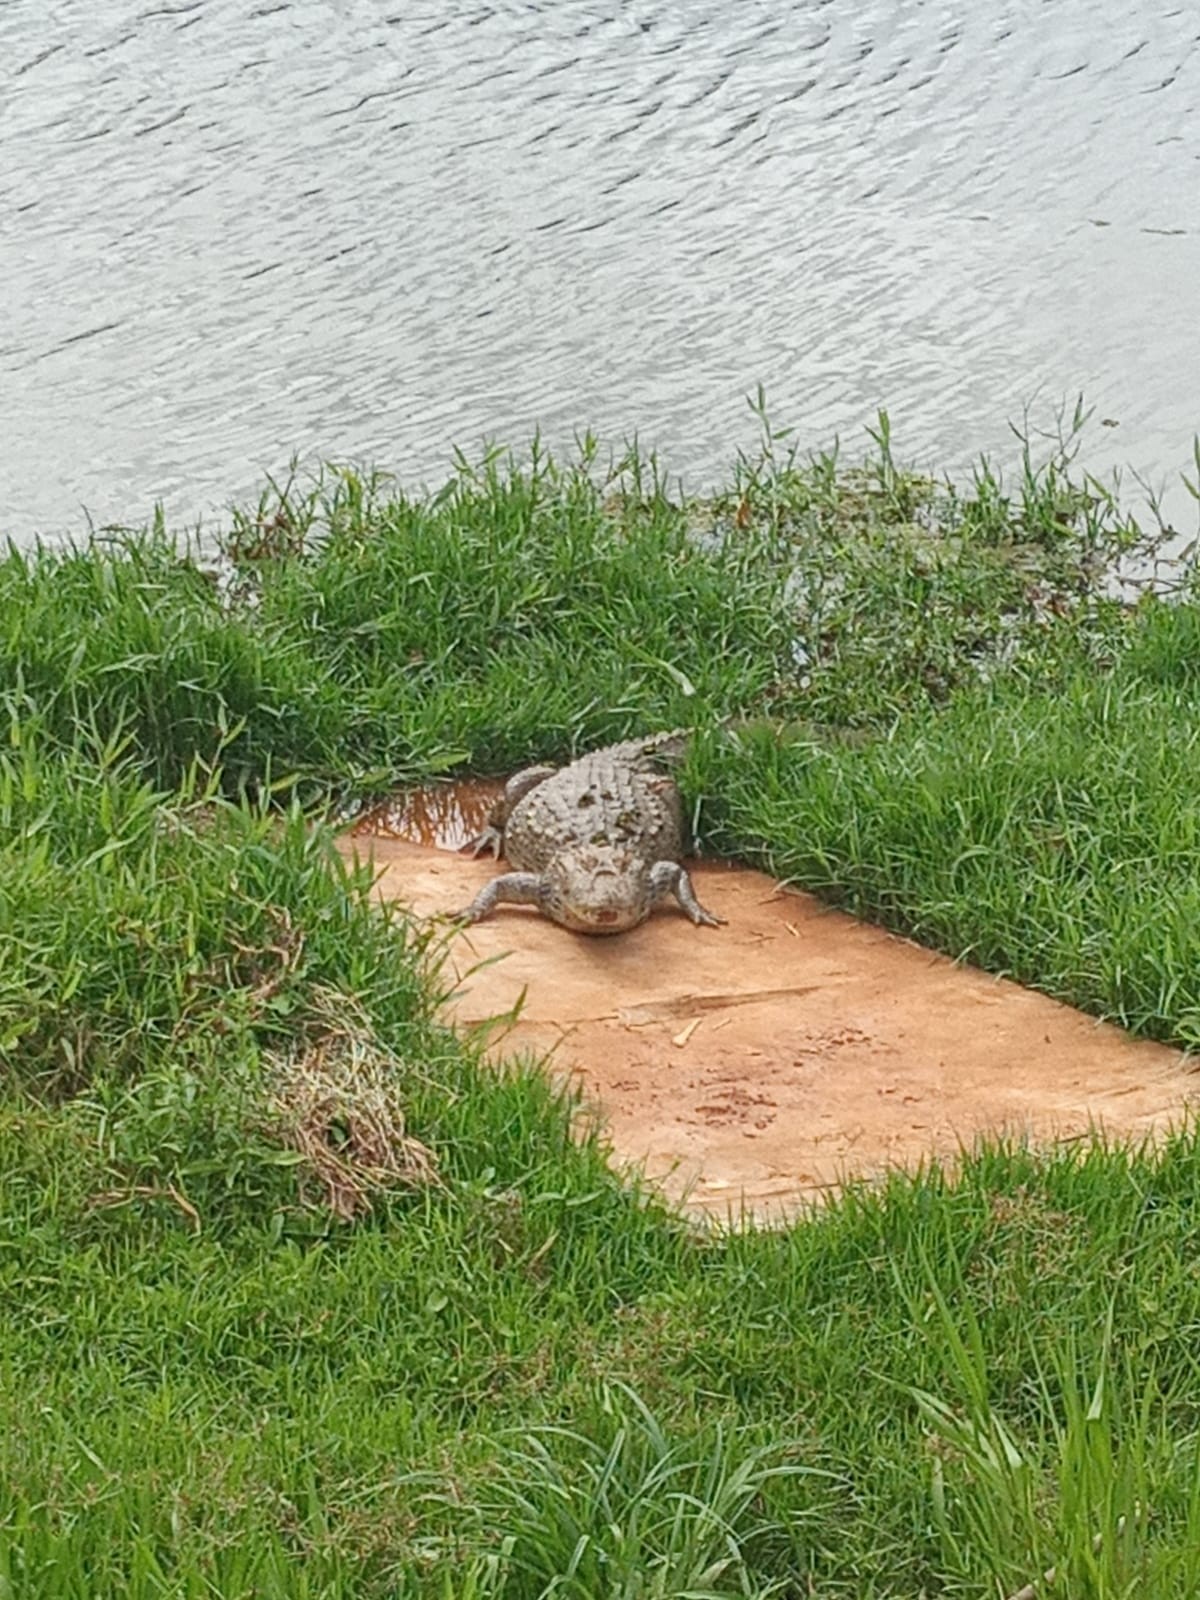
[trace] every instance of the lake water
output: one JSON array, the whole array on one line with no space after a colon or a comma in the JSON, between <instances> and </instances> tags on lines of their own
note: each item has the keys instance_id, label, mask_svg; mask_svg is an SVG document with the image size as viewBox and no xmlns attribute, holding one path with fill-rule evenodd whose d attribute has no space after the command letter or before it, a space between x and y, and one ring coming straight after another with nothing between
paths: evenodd
<instances>
[{"instance_id":1,"label":"lake water","mask_svg":"<svg viewBox=\"0 0 1200 1600\"><path fill-rule=\"evenodd\" d=\"M85 520L142 520L160 498L176 522L211 516L298 452L375 461L415 483L444 477L453 443L525 442L538 425L556 442L588 424L617 446L636 429L694 489L716 480L756 432L744 396L765 383L773 417L815 448L840 435L853 453L879 405L890 409L899 454L922 465L957 470L980 450L1009 451L1008 423L1031 400L1040 423L1080 389L1113 426L1089 434L1092 465L1126 462L1159 481L1189 465L1200 403L1200 11L1146 0L806 0L497 0L492 5L425 0L5 0L0 15L0 534L81 532Z\"/></svg>"}]
</instances>

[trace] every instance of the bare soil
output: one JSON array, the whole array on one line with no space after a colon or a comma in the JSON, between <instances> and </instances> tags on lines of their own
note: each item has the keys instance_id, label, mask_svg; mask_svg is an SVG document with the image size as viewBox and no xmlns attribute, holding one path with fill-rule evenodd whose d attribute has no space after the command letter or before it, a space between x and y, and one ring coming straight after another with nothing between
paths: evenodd
<instances>
[{"instance_id":1,"label":"bare soil","mask_svg":"<svg viewBox=\"0 0 1200 1600\"><path fill-rule=\"evenodd\" d=\"M1037 1142L1077 1140L1098 1129L1110 1137L1144 1140L1180 1120L1199 1083L1181 1052L1134 1038L1033 991L999 980L832 910L758 872L699 862L691 867L701 901L729 920L722 928L695 928L671 902L637 930L610 938L573 935L524 908L507 907L451 939L445 973L458 983L448 1007L458 1024L476 1025L520 1011L515 1021L496 1024L488 1047L497 1055L530 1050L579 1084L592 1111L602 1117L617 1162L637 1164L673 1198L702 1213L778 1219L853 1177L874 1177L890 1166L914 1167L934 1156L949 1165L982 1134L1003 1134ZM492 791L479 785L429 792L372 816L343 839L343 849L371 855L380 871L377 890L425 918L462 907L498 868L453 851L483 818Z\"/></svg>"}]
</instances>

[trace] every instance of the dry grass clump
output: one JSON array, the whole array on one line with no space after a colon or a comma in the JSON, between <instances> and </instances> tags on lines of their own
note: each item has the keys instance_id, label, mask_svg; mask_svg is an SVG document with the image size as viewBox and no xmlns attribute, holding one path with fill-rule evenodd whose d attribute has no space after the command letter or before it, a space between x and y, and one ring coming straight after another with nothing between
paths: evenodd
<instances>
[{"instance_id":1,"label":"dry grass clump","mask_svg":"<svg viewBox=\"0 0 1200 1600\"><path fill-rule=\"evenodd\" d=\"M371 1211L375 1194L438 1183L436 1160L429 1148L407 1132L401 1090L403 1064L380 1043L357 1000L345 993L323 987L314 993L311 1023L286 1049L267 1056L272 1075L269 1101L270 1133L302 1158L302 1174L320 1187L322 1203L340 1220L352 1220Z\"/></svg>"}]
</instances>

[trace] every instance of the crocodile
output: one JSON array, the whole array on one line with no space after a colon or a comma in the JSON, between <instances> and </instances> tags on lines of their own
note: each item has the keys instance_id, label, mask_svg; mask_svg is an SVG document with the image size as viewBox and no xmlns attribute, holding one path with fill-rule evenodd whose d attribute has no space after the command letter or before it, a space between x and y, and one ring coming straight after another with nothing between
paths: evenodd
<instances>
[{"instance_id":1,"label":"crocodile","mask_svg":"<svg viewBox=\"0 0 1200 1600\"><path fill-rule=\"evenodd\" d=\"M586 754L560 768L542 765L523 769L510 778L483 831L463 848L475 856L489 850L515 868L494 878L455 919L476 923L501 903L531 904L563 927L586 934L616 934L646 921L655 903L670 892L694 924L716 926L725 921L701 905L679 857L684 853L686 836L681 798L675 781L660 765L679 761L690 735L676 731L617 743Z\"/></svg>"}]
</instances>

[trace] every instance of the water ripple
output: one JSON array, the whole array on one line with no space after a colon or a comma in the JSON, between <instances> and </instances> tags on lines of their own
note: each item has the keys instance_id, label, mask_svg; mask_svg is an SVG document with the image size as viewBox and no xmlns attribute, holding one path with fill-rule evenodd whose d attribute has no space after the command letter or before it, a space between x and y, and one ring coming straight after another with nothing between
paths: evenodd
<instances>
[{"instance_id":1,"label":"water ripple","mask_svg":"<svg viewBox=\"0 0 1200 1600\"><path fill-rule=\"evenodd\" d=\"M296 449L379 459L410 479L440 475L452 444L600 427L617 443L636 430L699 482L719 474L750 433L743 398L761 380L805 441L822 446L888 405L907 451L944 467L998 446L1029 396L1086 392L1120 427L1121 456L1152 476L1185 462L1199 417L1181 376L1200 365L1200 248L1196 228L1200 56L1194 19L1152 0L1132 17L1113 0L1002 0L990 9L888 0L741 0L501 0L459 9L420 0L385 17L369 0L294 0L252 5L245 0L110 0L101 8L11 0L0 12L0 204L3 533L78 529L81 502L100 520L143 515L156 497L182 522L249 490Z\"/></svg>"}]
</instances>

